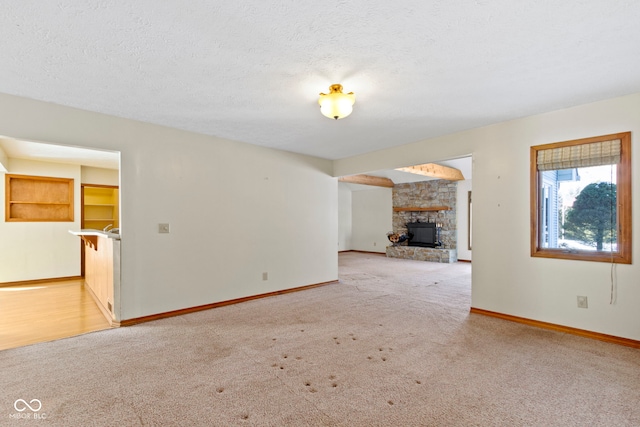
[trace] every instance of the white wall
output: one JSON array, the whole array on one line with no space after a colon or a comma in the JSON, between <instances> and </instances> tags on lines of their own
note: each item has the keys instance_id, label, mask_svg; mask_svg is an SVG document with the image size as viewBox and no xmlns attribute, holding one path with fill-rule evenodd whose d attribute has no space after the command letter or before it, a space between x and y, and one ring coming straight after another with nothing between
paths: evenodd
<instances>
[{"instance_id":1,"label":"white wall","mask_svg":"<svg viewBox=\"0 0 640 427\"><path fill-rule=\"evenodd\" d=\"M334 161L334 174L340 176L465 156L473 154L473 240L472 307L631 339L640 340L640 311L637 306L640 296L640 265L637 261L640 249L639 219L640 197L634 190L633 211L633 235L634 265L616 265L616 302L609 305L611 265L606 263L537 258L530 257L529 159L531 146L627 131L632 131L632 188L640 188L640 93L511 121L341 160ZM576 295L586 295L589 299L589 309L577 309Z\"/></svg>"},{"instance_id":2,"label":"white wall","mask_svg":"<svg viewBox=\"0 0 640 427\"><path fill-rule=\"evenodd\" d=\"M8 158L1 146L0 149L0 173L5 172L7 172L8 168Z\"/></svg>"},{"instance_id":3,"label":"white wall","mask_svg":"<svg viewBox=\"0 0 640 427\"><path fill-rule=\"evenodd\" d=\"M373 187L371 189L356 191L352 191L352 236L351 245L353 250L385 253L386 247L389 243L386 233L392 230L392 188L379 188Z\"/></svg>"},{"instance_id":4,"label":"white wall","mask_svg":"<svg viewBox=\"0 0 640 427\"><path fill-rule=\"evenodd\" d=\"M351 240L352 238L352 194L347 184L340 182L338 184L338 251L345 251L352 250Z\"/></svg>"},{"instance_id":5,"label":"white wall","mask_svg":"<svg viewBox=\"0 0 640 427\"><path fill-rule=\"evenodd\" d=\"M81 168L81 183L84 184L108 185L115 186L119 186L119 170L93 167L83 166Z\"/></svg>"},{"instance_id":6,"label":"white wall","mask_svg":"<svg viewBox=\"0 0 640 427\"><path fill-rule=\"evenodd\" d=\"M71 277L80 275L80 242L76 236L72 235L67 231L80 228L80 166L18 159L8 159L8 169L11 174L69 178L74 179L74 222L5 222L3 209L0 225L0 283L53 278L54 277ZM5 196L4 174L2 174L3 182L0 188L0 197L3 201Z\"/></svg>"},{"instance_id":7,"label":"white wall","mask_svg":"<svg viewBox=\"0 0 640 427\"><path fill-rule=\"evenodd\" d=\"M337 279L338 208L337 180L331 176L332 161L324 160L84 111L7 95L0 94L0 135L21 139L121 151L120 183L122 252L121 275L121 313L117 313L119 320L131 318L333 280ZM171 234L157 234L157 223L170 222ZM268 272L268 281L262 281L262 272Z\"/></svg>"},{"instance_id":8,"label":"white wall","mask_svg":"<svg viewBox=\"0 0 640 427\"><path fill-rule=\"evenodd\" d=\"M457 256L459 260L472 261L472 251L468 249L468 240L469 234L468 217L469 213L468 200L468 195L469 191L472 191L472 180L468 180L458 181L457 186L456 218L457 226Z\"/></svg>"}]
</instances>

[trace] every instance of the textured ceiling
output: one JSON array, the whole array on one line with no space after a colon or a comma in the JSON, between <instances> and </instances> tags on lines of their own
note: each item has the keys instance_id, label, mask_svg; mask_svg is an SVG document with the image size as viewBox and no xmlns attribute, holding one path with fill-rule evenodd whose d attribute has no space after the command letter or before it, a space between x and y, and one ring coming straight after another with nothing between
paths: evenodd
<instances>
[{"instance_id":1,"label":"textured ceiling","mask_svg":"<svg viewBox=\"0 0 640 427\"><path fill-rule=\"evenodd\" d=\"M373 2L366 0L316 2L257 0L230 1L124 0L4 0L0 9L0 88L1 92L330 159L346 157L484 125L640 91L640 1L538 0L534 1L478 0ZM320 114L316 96L334 82L357 95L352 116L333 122Z\"/></svg>"}]
</instances>

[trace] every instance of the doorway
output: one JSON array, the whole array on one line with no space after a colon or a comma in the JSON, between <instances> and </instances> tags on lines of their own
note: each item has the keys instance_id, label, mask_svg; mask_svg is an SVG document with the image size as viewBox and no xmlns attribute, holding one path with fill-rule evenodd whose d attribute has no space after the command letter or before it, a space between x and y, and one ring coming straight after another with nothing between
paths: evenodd
<instances>
[{"instance_id":1,"label":"doorway","mask_svg":"<svg viewBox=\"0 0 640 427\"><path fill-rule=\"evenodd\" d=\"M15 223L0 222L0 235L4 236L0 249L0 296L2 308L0 312L0 324L1 340L18 333L32 333L33 338L41 335L43 341L60 338L54 334L56 330L72 335L88 332L85 328L109 328L108 322L84 287L82 254L79 238L70 234L69 230L78 230L85 227L82 184L86 183L105 188L119 188L120 152L68 146L43 142L28 141L0 136L0 173L68 178L74 179L73 203L75 213L70 220L51 222L44 221ZM29 307L40 307L39 313L46 313L46 323L54 333L53 337L42 336L46 329L41 320L29 316ZM101 204L112 205L112 216L98 219L115 219L120 227L120 198L118 193L112 201ZM100 316L96 324L88 306L94 308ZM17 311L13 310L14 305L24 308ZM74 323L78 328L68 327L69 322ZM105 213L98 212L97 217Z\"/></svg>"}]
</instances>

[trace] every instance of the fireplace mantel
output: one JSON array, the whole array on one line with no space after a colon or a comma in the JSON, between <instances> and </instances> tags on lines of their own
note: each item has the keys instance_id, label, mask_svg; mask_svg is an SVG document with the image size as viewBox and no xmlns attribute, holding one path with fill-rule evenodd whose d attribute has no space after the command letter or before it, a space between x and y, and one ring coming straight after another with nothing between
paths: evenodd
<instances>
[{"instance_id":1,"label":"fireplace mantel","mask_svg":"<svg viewBox=\"0 0 640 427\"><path fill-rule=\"evenodd\" d=\"M433 207L393 207L393 211L396 212L408 211L415 212L424 212L443 211L447 211L451 209L450 207L444 206L437 206Z\"/></svg>"}]
</instances>

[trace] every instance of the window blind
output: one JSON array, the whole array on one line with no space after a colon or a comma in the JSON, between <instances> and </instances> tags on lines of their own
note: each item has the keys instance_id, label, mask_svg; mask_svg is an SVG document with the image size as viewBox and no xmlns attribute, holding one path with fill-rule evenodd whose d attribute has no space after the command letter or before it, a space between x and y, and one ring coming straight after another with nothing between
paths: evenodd
<instances>
[{"instance_id":1,"label":"window blind","mask_svg":"<svg viewBox=\"0 0 640 427\"><path fill-rule=\"evenodd\" d=\"M537 165L539 171L565 169L616 164L620 162L621 144L621 139L597 142L543 150L537 151Z\"/></svg>"}]
</instances>

